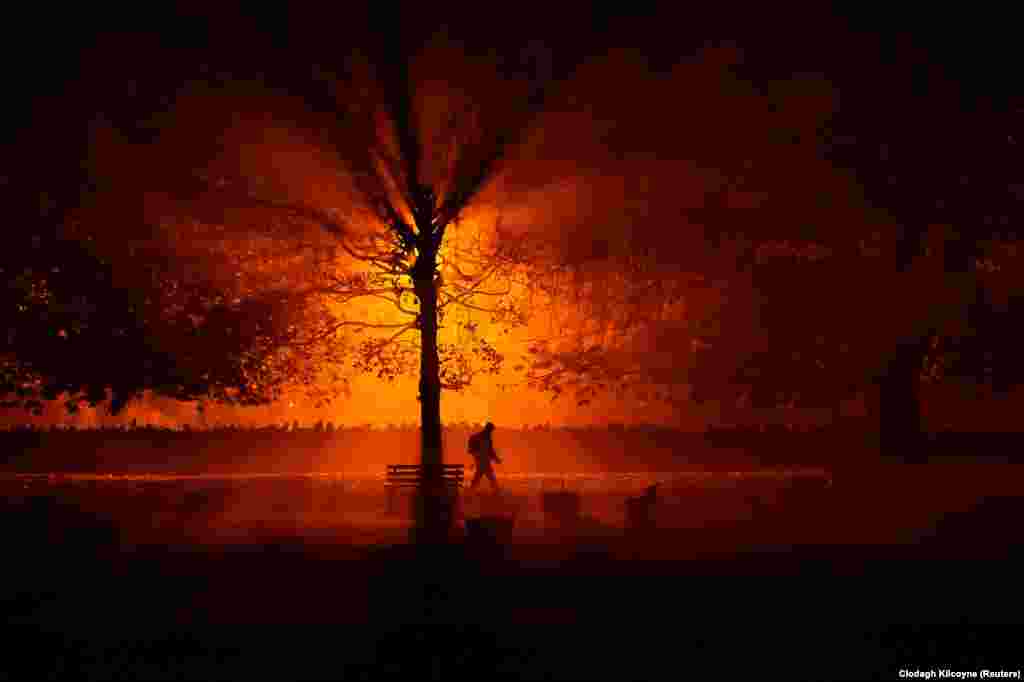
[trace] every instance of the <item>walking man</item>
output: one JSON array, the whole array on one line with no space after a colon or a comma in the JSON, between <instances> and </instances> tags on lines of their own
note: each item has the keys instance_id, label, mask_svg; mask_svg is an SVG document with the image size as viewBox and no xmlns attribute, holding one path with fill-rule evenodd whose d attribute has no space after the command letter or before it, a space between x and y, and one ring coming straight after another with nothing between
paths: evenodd
<instances>
[{"instance_id":1,"label":"walking man","mask_svg":"<svg viewBox=\"0 0 1024 682\"><path fill-rule=\"evenodd\" d=\"M493 443L492 435L495 428L492 422L488 422L482 431L474 434L470 437L468 447L469 453L473 456L476 470L470 489L475 489L478 485L483 476L487 476L496 492L499 487L492 465L492 461L501 464L501 460L496 454Z\"/></svg>"}]
</instances>

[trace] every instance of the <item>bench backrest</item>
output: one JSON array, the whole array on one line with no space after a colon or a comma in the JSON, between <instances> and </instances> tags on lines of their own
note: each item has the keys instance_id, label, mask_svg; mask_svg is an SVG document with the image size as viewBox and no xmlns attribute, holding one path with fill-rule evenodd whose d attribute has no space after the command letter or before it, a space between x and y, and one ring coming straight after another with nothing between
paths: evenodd
<instances>
[{"instance_id":1,"label":"bench backrest","mask_svg":"<svg viewBox=\"0 0 1024 682\"><path fill-rule=\"evenodd\" d=\"M419 465L387 465L387 478L388 482L402 483L409 482L417 482L421 480L422 476L422 467ZM442 470L442 477L446 482L453 483L461 483L464 478L464 465L460 464L444 464Z\"/></svg>"},{"instance_id":2,"label":"bench backrest","mask_svg":"<svg viewBox=\"0 0 1024 682\"><path fill-rule=\"evenodd\" d=\"M422 465L418 464L388 464L386 468L390 471L419 471L422 469ZM463 471L466 465L459 463L461 464L443 464L442 469L446 471Z\"/></svg>"}]
</instances>

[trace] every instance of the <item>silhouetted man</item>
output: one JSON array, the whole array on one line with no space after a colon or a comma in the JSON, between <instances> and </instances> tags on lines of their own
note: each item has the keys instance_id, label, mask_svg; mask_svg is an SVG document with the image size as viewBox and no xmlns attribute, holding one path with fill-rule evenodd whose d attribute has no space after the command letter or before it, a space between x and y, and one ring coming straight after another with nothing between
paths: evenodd
<instances>
[{"instance_id":1,"label":"silhouetted man","mask_svg":"<svg viewBox=\"0 0 1024 682\"><path fill-rule=\"evenodd\" d=\"M482 431L474 434L470 437L468 446L469 452L474 457L476 472L469 489L475 489L483 476L487 476L496 491L500 489L491 462L494 461L500 464L501 462L495 451L492 438L492 434L495 428L492 422L488 422Z\"/></svg>"}]
</instances>

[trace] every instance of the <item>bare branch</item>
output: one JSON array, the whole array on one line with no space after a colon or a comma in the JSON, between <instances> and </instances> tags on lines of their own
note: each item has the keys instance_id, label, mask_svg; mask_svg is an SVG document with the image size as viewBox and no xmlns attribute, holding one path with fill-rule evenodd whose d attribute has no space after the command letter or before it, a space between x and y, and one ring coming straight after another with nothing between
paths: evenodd
<instances>
[{"instance_id":1,"label":"bare branch","mask_svg":"<svg viewBox=\"0 0 1024 682\"><path fill-rule=\"evenodd\" d=\"M451 298L461 298L464 296L486 296L499 297L509 295L512 289L511 284L503 291L484 291L473 288L460 287L460 286L453 284L449 284L452 288L460 290L460 294L458 296L454 296Z\"/></svg>"},{"instance_id":2,"label":"bare branch","mask_svg":"<svg viewBox=\"0 0 1024 682\"><path fill-rule=\"evenodd\" d=\"M346 327L360 329L390 329L407 330L416 326L412 323L407 322L401 323L374 323L345 320L332 323L326 329L319 332L307 339L288 342L286 345L290 347L303 348L311 347L316 345L335 335L337 332Z\"/></svg>"},{"instance_id":3,"label":"bare branch","mask_svg":"<svg viewBox=\"0 0 1024 682\"><path fill-rule=\"evenodd\" d=\"M374 294L374 298L379 298L391 303L402 313L410 316L419 317L419 313L420 312L408 309L401 305L400 295L398 296L393 295L389 296L381 294ZM395 290L391 289L387 293L396 294ZM402 289L403 292L409 292L409 289Z\"/></svg>"},{"instance_id":4,"label":"bare branch","mask_svg":"<svg viewBox=\"0 0 1024 682\"><path fill-rule=\"evenodd\" d=\"M455 305L467 310L471 310L493 315L503 312L497 308L491 308L454 300L449 300L442 303L439 303L438 308L442 309L446 308L450 305Z\"/></svg>"},{"instance_id":5,"label":"bare branch","mask_svg":"<svg viewBox=\"0 0 1024 682\"><path fill-rule=\"evenodd\" d=\"M296 292L294 295L298 297L309 296L329 296L334 302L345 303L363 297L378 297L393 292L393 289L379 289L346 291L333 286L325 287L312 287Z\"/></svg>"},{"instance_id":6,"label":"bare branch","mask_svg":"<svg viewBox=\"0 0 1024 682\"><path fill-rule=\"evenodd\" d=\"M332 324L332 330L336 331L343 327L353 327L371 329L390 329L403 328L409 326L409 323L370 323L358 321L343 321Z\"/></svg>"},{"instance_id":7,"label":"bare branch","mask_svg":"<svg viewBox=\"0 0 1024 682\"><path fill-rule=\"evenodd\" d=\"M408 332L416 329L416 325L413 323L409 323L404 325L401 329L386 339L381 344L381 349L395 342L403 335Z\"/></svg>"}]
</instances>

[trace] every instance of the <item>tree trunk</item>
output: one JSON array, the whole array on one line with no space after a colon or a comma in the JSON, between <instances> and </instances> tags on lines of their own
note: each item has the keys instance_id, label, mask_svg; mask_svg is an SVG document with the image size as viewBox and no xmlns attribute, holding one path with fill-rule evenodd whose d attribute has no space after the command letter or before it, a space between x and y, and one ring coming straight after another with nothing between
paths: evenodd
<instances>
[{"instance_id":1,"label":"tree trunk","mask_svg":"<svg viewBox=\"0 0 1024 682\"><path fill-rule=\"evenodd\" d=\"M450 530L452 505L443 482L443 450L440 408L440 366L438 352L438 299L433 276L433 268L429 268L429 276L414 278L414 289L420 304L421 357L419 391L421 419L421 465L423 469L423 482L417 500L416 527L414 531L416 540L431 544L446 541Z\"/></svg>"},{"instance_id":2,"label":"tree trunk","mask_svg":"<svg viewBox=\"0 0 1024 682\"><path fill-rule=\"evenodd\" d=\"M884 368L878 384L879 391L877 409L880 447L883 455L919 461L927 457L921 417L920 377L931 334L937 330L947 328L950 321L963 316L969 305L977 301L978 289L972 266L978 248L976 242L961 238L933 244L941 252L935 256L938 262L918 261L918 305L924 307L910 313L924 318L913 333L908 334L897 343ZM914 265L924 231L907 232L899 244L896 266L899 272L910 272ZM929 297L938 296L929 303Z\"/></svg>"}]
</instances>

